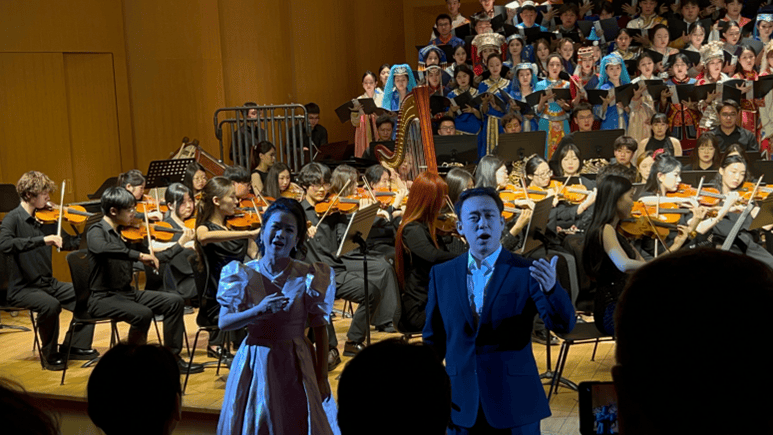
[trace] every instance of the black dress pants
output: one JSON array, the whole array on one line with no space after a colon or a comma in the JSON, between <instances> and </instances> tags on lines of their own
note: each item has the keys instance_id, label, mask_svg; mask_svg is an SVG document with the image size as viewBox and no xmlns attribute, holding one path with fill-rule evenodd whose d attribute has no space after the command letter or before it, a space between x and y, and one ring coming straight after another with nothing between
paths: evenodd
<instances>
[{"instance_id":1,"label":"black dress pants","mask_svg":"<svg viewBox=\"0 0 773 435\"><path fill-rule=\"evenodd\" d=\"M93 292L89 300L89 313L95 317L106 317L131 324L128 340L130 344L145 344L147 340L147 333L155 315L160 314L164 316L163 327L164 344L177 356L181 351L184 331L183 317L184 301L179 295L151 290L138 291L129 288L129 290Z\"/></svg>"},{"instance_id":2,"label":"black dress pants","mask_svg":"<svg viewBox=\"0 0 773 435\"><path fill-rule=\"evenodd\" d=\"M29 309L37 313L37 324L41 343L41 351L44 358L51 360L53 355L58 352L57 347L60 329L59 316L62 308L72 311L75 307L76 298L72 284L60 282L54 279L50 287L44 288L26 288L14 291L8 297L9 303L17 307ZM78 325L72 333L72 347L82 349L91 349L94 329L94 325ZM69 335L65 337L64 344L68 343L70 339Z\"/></svg>"}]
</instances>

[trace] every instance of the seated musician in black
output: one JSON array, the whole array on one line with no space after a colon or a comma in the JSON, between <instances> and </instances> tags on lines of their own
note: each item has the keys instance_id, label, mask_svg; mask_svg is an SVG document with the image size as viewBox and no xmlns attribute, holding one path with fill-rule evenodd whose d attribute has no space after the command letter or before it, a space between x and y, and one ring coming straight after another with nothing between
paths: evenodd
<instances>
[{"instance_id":1,"label":"seated musician in black","mask_svg":"<svg viewBox=\"0 0 773 435\"><path fill-rule=\"evenodd\" d=\"M133 262L138 260L148 266L158 268L160 260L165 261L182 251L183 245L191 239L185 236L181 237L176 245L161 252L157 256L129 248L120 235L121 227L130 225L135 216L135 198L124 187L114 187L106 190L101 197L101 206L104 218L89 228L87 236L88 254L90 269L89 284L92 292L88 304L90 314L95 317L108 317L131 324L127 340L128 344L146 344L148 330L155 315L163 314L164 343L177 357L181 370L188 370L189 364L178 356L181 350L184 330L183 319L184 300L178 295L150 290L136 291L131 287ZM190 367L191 373L203 372L203 365L194 364ZM146 250L145 245L137 245L138 249Z\"/></svg>"},{"instance_id":2,"label":"seated musician in black","mask_svg":"<svg viewBox=\"0 0 773 435\"><path fill-rule=\"evenodd\" d=\"M49 193L55 189L53 181L41 172L31 171L24 174L17 183L16 189L21 201L20 205L5 216L0 227L0 252L9 257L10 269L8 293L8 304L29 309L37 313L43 367L49 370L63 370L64 361L57 347L59 335L59 317L62 307L72 311L75 307L76 297L72 284L60 282L52 275L52 245L67 251L77 249L81 239L80 235L71 237L65 230L59 237L55 225L42 225L35 217L35 212L48 207ZM81 325L76 327L72 336L71 359L91 359L99 356L98 352L92 349L93 325Z\"/></svg>"},{"instance_id":3,"label":"seated musician in black","mask_svg":"<svg viewBox=\"0 0 773 435\"><path fill-rule=\"evenodd\" d=\"M369 326L369 320L366 315L364 284L362 270L356 268L356 264L344 261L335 255L342 237L341 229L344 228L345 217L338 213L328 213L322 220L315 210L315 206L326 199L330 186L331 172L326 166L318 163L310 163L303 167L299 174L299 182L306 191L306 195L301 204L311 224L308 233L309 239L307 243L307 262L321 261L334 268L337 285L336 296L357 303L358 307L354 314L343 353L348 356L353 356L364 348L366 330ZM383 259L369 258L369 267L368 272L370 313L375 313L382 298L382 291L397 291L395 274ZM329 342L331 350L338 344L334 334L329 329ZM388 289L387 285L394 285L394 288Z\"/></svg>"}]
</instances>

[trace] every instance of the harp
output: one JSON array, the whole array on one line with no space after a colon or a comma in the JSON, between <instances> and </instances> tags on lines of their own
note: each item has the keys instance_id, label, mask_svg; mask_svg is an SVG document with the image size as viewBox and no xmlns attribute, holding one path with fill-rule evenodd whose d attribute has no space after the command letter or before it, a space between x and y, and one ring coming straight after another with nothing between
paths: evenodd
<instances>
[{"instance_id":1,"label":"harp","mask_svg":"<svg viewBox=\"0 0 773 435\"><path fill-rule=\"evenodd\" d=\"M430 93L428 86L417 86L406 96L399 114L397 125L398 130L393 152L382 145L378 145L375 149L376 158L386 166L404 174L407 179L412 180L423 171L438 173L431 121L431 114L429 101Z\"/></svg>"}]
</instances>

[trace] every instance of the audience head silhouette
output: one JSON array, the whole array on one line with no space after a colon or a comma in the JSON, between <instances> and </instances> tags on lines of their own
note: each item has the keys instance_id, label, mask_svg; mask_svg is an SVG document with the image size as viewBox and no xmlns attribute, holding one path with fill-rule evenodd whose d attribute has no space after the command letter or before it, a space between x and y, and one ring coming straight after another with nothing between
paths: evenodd
<instances>
[{"instance_id":1,"label":"audience head silhouette","mask_svg":"<svg viewBox=\"0 0 773 435\"><path fill-rule=\"evenodd\" d=\"M60 435L59 424L56 418L46 410L41 407L41 399L33 397L18 384L7 379L0 378L0 420L3 433L19 435Z\"/></svg>"},{"instance_id":2,"label":"audience head silhouette","mask_svg":"<svg viewBox=\"0 0 773 435\"><path fill-rule=\"evenodd\" d=\"M443 366L430 348L420 344L409 344L397 339L389 339L367 347L349 362L342 373L338 388L338 424L343 435L366 433L373 435L386 434L445 434L451 412L450 382ZM388 405L379 414L379 408L373 406L372 397L377 392L381 403L398 406L405 410L414 410L421 413L421 418L399 418Z\"/></svg>"},{"instance_id":3,"label":"audience head silhouette","mask_svg":"<svg viewBox=\"0 0 773 435\"><path fill-rule=\"evenodd\" d=\"M181 396L180 371L175 357L168 349L152 345L135 346L126 344L118 344L106 353L94 369L89 379L87 388L88 402L88 413L92 421L108 435L139 434L137 433L163 435L172 433L181 416Z\"/></svg>"},{"instance_id":4,"label":"audience head silhouette","mask_svg":"<svg viewBox=\"0 0 773 435\"><path fill-rule=\"evenodd\" d=\"M619 300L616 313L617 363L612 372L618 396L620 433L634 435L701 433L710 434L773 433L772 398L765 393L773 384L767 376L748 377L744 375L757 372L750 352L759 347L759 337L769 326L770 309L773 305L773 271L764 264L749 257L715 249L683 250L658 259L639 269L630 279Z\"/></svg>"}]
</instances>

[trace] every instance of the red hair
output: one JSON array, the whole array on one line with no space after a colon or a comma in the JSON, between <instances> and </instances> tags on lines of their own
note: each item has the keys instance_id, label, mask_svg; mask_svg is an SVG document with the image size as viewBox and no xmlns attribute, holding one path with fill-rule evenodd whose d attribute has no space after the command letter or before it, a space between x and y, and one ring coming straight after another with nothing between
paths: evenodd
<instances>
[{"instance_id":1,"label":"red hair","mask_svg":"<svg viewBox=\"0 0 773 435\"><path fill-rule=\"evenodd\" d=\"M425 224L429 231L434 244L437 248L435 221L445 203L448 192L448 185L438 174L430 172L422 172L413 182L403 218L396 234L395 255L395 265L399 284L402 288L404 284L404 252L410 254L410 250L403 245L402 236L405 225L412 222L419 222Z\"/></svg>"}]
</instances>

